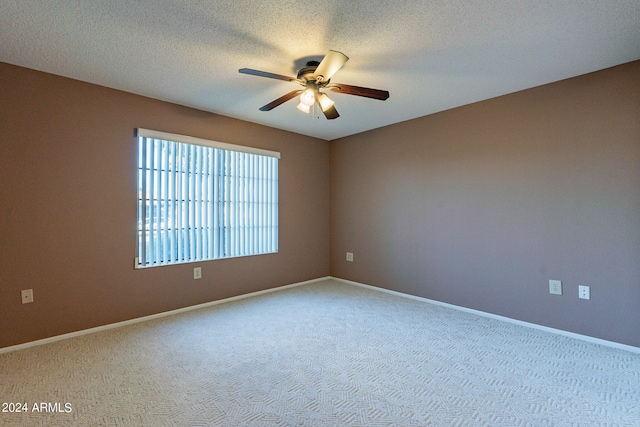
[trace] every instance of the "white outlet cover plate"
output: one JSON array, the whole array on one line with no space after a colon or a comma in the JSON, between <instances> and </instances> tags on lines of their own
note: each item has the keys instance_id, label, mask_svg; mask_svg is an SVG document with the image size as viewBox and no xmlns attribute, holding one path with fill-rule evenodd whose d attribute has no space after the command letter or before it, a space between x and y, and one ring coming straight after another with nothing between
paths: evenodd
<instances>
[{"instance_id":1,"label":"white outlet cover plate","mask_svg":"<svg viewBox=\"0 0 640 427\"><path fill-rule=\"evenodd\" d=\"M562 282L559 280L549 280L549 293L551 294L558 295L562 295Z\"/></svg>"},{"instance_id":2,"label":"white outlet cover plate","mask_svg":"<svg viewBox=\"0 0 640 427\"><path fill-rule=\"evenodd\" d=\"M202 267L195 267L193 271L194 277L194 279L200 279L202 277L201 268Z\"/></svg>"},{"instance_id":3,"label":"white outlet cover plate","mask_svg":"<svg viewBox=\"0 0 640 427\"><path fill-rule=\"evenodd\" d=\"M588 286L579 285L579 298L589 300L590 298L590 287Z\"/></svg>"}]
</instances>

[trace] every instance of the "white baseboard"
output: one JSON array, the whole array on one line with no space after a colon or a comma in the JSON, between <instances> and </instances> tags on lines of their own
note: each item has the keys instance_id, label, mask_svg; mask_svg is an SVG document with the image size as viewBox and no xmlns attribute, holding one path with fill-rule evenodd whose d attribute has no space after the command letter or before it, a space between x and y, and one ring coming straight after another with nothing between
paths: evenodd
<instances>
[{"instance_id":1,"label":"white baseboard","mask_svg":"<svg viewBox=\"0 0 640 427\"><path fill-rule=\"evenodd\" d=\"M107 330L164 317L226 303L265 294L279 291L290 288L332 279L328 276L324 277L282 286L232 297L191 306L132 319L69 333L20 344L2 348L0 348L0 354L11 352L45 344Z\"/></svg>"},{"instance_id":2,"label":"white baseboard","mask_svg":"<svg viewBox=\"0 0 640 427\"><path fill-rule=\"evenodd\" d=\"M334 280L344 283L394 295L424 302L486 317L552 333L563 336L573 338L592 343L640 354L640 347L637 347L584 335L527 322L477 310L425 298L386 289L335 277L330 277Z\"/></svg>"},{"instance_id":3,"label":"white baseboard","mask_svg":"<svg viewBox=\"0 0 640 427\"><path fill-rule=\"evenodd\" d=\"M415 300L449 308L490 318L515 324L593 343L640 354L640 347L632 346L588 336L518 320L498 315L417 296L331 276L319 278L241 295L160 313L73 332L7 347L0 348L0 354L11 352L80 336L117 328L133 324L204 308L287 289L319 282L331 279L344 283Z\"/></svg>"}]
</instances>

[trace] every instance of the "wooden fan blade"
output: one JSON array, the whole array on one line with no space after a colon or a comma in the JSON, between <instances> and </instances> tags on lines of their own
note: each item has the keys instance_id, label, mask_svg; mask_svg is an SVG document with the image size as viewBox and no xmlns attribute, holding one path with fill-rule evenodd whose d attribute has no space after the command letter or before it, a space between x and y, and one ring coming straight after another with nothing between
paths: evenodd
<instances>
[{"instance_id":1,"label":"wooden fan blade","mask_svg":"<svg viewBox=\"0 0 640 427\"><path fill-rule=\"evenodd\" d=\"M299 95L304 91L302 90L297 90L290 92L275 100L265 105L258 110L265 111L269 111L287 101L294 98L298 95Z\"/></svg>"},{"instance_id":2,"label":"wooden fan blade","mask_svg":"<svg viewBox=\"0 0 640 427\"><path fill-rule=\"evenodd\" d=\"M275 79L292 82L302 83L296 78L290 77L273 73L266 72L247 68L243 68L238 70L240 73L257 76Z\"/></svg>"},{"instance_id":3,"label":"wooden fan blade","mask_svg":"<svg viewBox=\"0 0 640 427\"><path fill-rule=\"evenodd\" d=\"M347 62L349 58L347 56L340 52L329 50L323 59L317 67L314 73L314 78L318 79L318 76L322 76L322 81L326 82Z\"/></svg>"},{"instance_id":4,"label":"wooden fan blade","mask_svg":"<svg viewBox=\"0 0 640 427\"><path fill-rule=\"evenodd\" d=\"M339 115L337 111L333 105L325 110L323 110L323 112L326 118L329 120L335 119L339 117Z\"/></svg>"},{"instance_id":5,"label":"wooden fan blade","mask_svg":"<svg viewBox=\"0 0 640 427\"><path fill-rule=\"evenodd\" d=\"M387 91L375 89L356 86L341 84L340 83L334 84L333 83L325 87L334 92L365 97L375 99L381 100L385 100L389 98L389 92Z\"/></svg>"}]
</instances>

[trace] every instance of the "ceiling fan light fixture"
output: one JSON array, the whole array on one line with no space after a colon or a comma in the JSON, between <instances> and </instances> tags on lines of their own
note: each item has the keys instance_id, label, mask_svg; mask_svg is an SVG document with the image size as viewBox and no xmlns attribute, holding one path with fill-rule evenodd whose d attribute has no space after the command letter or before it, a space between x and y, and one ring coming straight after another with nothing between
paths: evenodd
<instances>
[{"instance_id":1,"label":"ceiling fan light fixture","mask_svg":"<svg viewBox=\"0 0 640 427\"><path fill-rule=\"evenodd\" d=\"M334 103L326 94L322 93L318 96L318 102L322 110L322 111L326 111L334 105Z\"/></svg>"},{"instance_id":2,"label":"ceiling fan light fixture","mask_svg":"<svg viewBox=\"0 0 640 427\"><path fill-rule=\"evenodd\" d=\"M328 90L349 95L354 95L383 101L389 98L389 92L382 90L336 83L329 84L334 74L346 63L349 58L341 52L330 50L321 61L307 61L307 66L300 69L297 74L297 78L246 68L238 69L240 73L295 83L303 87L302 89L294 90L259 108L260 111L270 111L276 107L300 95L300 102L296 108L309 115L313 106L313 115L316 114L316 103L328 121L340 117L334 106L334 102L320 90Z\"/></svg>"},{"instance_id":3,"label":"ceiling fan light fixture","mask_svg":"<svg viewBox=\"0 0 640 427\"><path fill-rule=\"evenodd\" d=\"M303 104L308 107L312 106L314 104L315 100L315 95L312 89L306 89L300 96L301 104Z\"/></svg>"},{"instance_id":4,"label":"ceiling fan light fixture","mask_svg":"<svg viewBox=\"0 0 640 427\"><path fill-rule=\"evenodd\" d=\"M300 102L297 106L298 109L303 112L309 114L310 112L310 106L305 104L302 102Z\"/></svg>"}]
</instances>

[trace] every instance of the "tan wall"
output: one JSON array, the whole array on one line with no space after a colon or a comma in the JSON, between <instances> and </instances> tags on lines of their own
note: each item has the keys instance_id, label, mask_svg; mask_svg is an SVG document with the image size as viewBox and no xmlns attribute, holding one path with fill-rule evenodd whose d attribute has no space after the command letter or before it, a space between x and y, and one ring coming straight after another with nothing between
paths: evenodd
<instances>
[{"instance_id":1,"label":"tan wall","mask_svg":"<svg viewBox=\"0 0 640 427\"><path fill-rule=\"evenodd\" d=\"M640 347L640 60L628 64L436 114L331 142L331 275L539 324ZM548 294L548 279L563 280L564 296ZM578 285L591 285L592 299L588 301L578 299ZM354 252L354 263L345 262L345 251Z\"/></svg>"},{"instance_id":2,"label":"tan wall","mask_svg":"<svg viewBox=\"0 0 640 427\"><path fill-rule=\"evenodd\" d=\"M0 347L2 347L313 278L332 275L630 345L640 346L640 107L640 62L636 62L360 134L331 143L31 70L0 63L0 145L2 156L0 175ZM136 213L135 190L136 149L132 131L136 126L280 151L280 250L279 254L133 270ZM565 293L560 297L548 295L547 279L562 279ZM577 298L577 284L591 285L593 298L588 302ZM34 288L35 304L20 304L20 289ZM192 267L201 265L204 279L192 280ZM343 260L346 250L356 253L353 264Z\"/></svg>"},{"instance_id":3,"label":"tan wall","mask_svg":"<svg viewBox=\"0 0 640 427\"><path fill-rule=\"evenodd\" d=\"M0 140L2 167L0 171L0 347L7 346L291 283L329 275L329 146L327 142L110 89L0 63ZM136 143L133 132L137 126L152 129L279 151L283 154L279 167L280 227L278 254L134 270L136 209ZM21 305L20 289L34 289L35 303ZM203 279L193 280L193 266L201 266Z\"/></svg>"}]
</instances>

